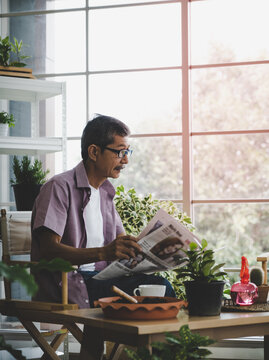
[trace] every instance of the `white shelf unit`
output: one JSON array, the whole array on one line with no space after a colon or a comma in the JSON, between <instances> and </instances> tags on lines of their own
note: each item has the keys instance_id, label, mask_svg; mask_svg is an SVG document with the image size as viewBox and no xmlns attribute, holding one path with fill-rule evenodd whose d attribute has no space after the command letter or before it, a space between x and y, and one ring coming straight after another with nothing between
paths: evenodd
<instances>
[{"instance_id":1,"label":"white shelf unit","mask_svg":"<svg viewBox=\"0 0 269 360\"><path fill-rule=\"evenodd\" d=\"M31 103L31 137L27 138L23 137L14 137L10 136L6 137L0 137L0 154L25 155L39 155L54 152L63 151L63 169L66 169L66 94L65 83L52 81L33 79L29 79L10 77L0 76L0 99L9 100L29 102ZM52 137L38 137L39 129L39 101L53 97L61 94L62 98L62 138Z\"/></svg>"},{"instance_id":2,"label":"white shelf unit","mask_svg":"<svg viewBox=\"0 0 269 360\"><path fill-rule=\"evenodd\" d=\"M0 155L22 155L37 156L49 153L62 152L63 164L63 170L67 168L66 145L67 134L66 129L66 88L64 82L49 81L45 80L20 78L12 77L0 76L0 99L17 101L30 102L31 106L31 137L20 137L14 136L0 137ZM39 137L39 101L55 97L56 96L61 96L62 104L62 137ZM10 185L8 180L4 173L0 177L0 191L5 193ZM0 162L0 172L8 166L7 159ZM2 200L0 206L9 206L13 204Z\"/></svg>"},{"instance_id":3,"label":"white shelf unit","mask_svg":"<svg viewBox=\"0 0 269 360\"><path fill-rule=\"evenodd\" d=\"M0 154L19 155L23 155L27 154L33 156L37 156L42 154L51 153L62 151L63 145L62 147L63 142L61 138L37 138L19 137L15 137L0 137Z\"/></svg>"}]
</instances>

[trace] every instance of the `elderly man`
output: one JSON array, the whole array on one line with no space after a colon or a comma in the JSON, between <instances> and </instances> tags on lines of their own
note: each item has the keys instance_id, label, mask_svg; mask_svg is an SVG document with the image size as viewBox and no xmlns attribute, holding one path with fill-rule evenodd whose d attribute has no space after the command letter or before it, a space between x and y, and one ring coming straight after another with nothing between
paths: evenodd
<instances>
[{"instance_id":1,"label":"elderly man","mask_svg":"<svg viewBox=\"0 0 269 360\"><path fill-rule=\"evenodd\" d=\"M121 220L115 208L113 200L115 190L107 178L117 178L128 163L128 159L132 152L128 143L129 129L125 124L114 118L98 114L94 119L88 122L82 134L81 147L82 161L73 169L52 177L42 188L33 208L32 219L32 260L37 261L43 258L48 259L60 257L78 266L78 270L68 274L69 292L69 302L78 304L80 308L92 307L96 299L114 295L111 291L111 286L115 285L127 293L132 294L134 288L141 284L166 284L166 296L175 296L174 290L166 279L158 276L141 274L114 278L109 280L97 280L92 278L110 262L117 259L129 259L136 256L141 250L136 238L125 234ZM35 277L39 285L39 290L35 298L37 300L61 302L61 274L42 271Z\"/></svg>"}]
</instances>

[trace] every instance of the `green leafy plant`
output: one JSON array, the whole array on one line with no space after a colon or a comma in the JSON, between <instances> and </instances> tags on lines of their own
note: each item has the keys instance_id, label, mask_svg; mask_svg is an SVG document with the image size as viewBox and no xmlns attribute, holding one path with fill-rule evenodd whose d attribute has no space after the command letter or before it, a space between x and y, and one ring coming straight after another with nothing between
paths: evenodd
<instances>
[{"instance_id":1,"label":"green leafy plant","mask_svg":"<svg viewBox=\"0 0 269 360\"><path fill-rule=\"evenodd\" d=\"M8 112L2 111L0 113L0 123L4 124L8 124L9 127L13 127L15 126L15 122L13 114L9 114L7 113Z\"/></svg>"},{"instance_id":2,"label":"green leafy plant","mask_svg":"<svg viewBox=\"0 0 269 360\"><path fill-rule=\"evenodd\" d=\"M189 217L184 213L180 211L172 201L164 201L153 199L151 193L143 197L138 196L134 188L127 190L126 191L123 185L122 185L117 187L115 199L114 199L117 210L121 218L124 227L127 234L131 234L135 236L139 235L142 230L153 217L160 208L164 209L166 212L178 220L190 230L193 230L194 228Z\"/></svg>"},{"instance_id":3,"label":"green leafy plant","mask_svg":"<svg viewBox=\"0 0 269 360\"><path fill-rule=\"evenodd\" d=\"M17 281L25 287L29 295L33 295L37 292L38 288L36 283L32 274L44 269L51 271L59 271L68 272L74 270L74 269L70 263L60 258L55 258L50 261L42 260L38 263L27 263L23 265L15 264L17 265L8 265L0 260L0 276L6 277L9 281ZM16 350L10 345L6 343L3 335L0 335L0 350L6 350L18 360L27 360L22 354L21 350ZM29 268L32 271L29 274Z\"/></svg>"},{"instance_id":4,"label":"green leafy plant","mask_svg":"<svg viewBox=\"0 0 269 360\"><path fill-rule=\"evenodd\" d=\"M41 184L45 183L47 174L49 173L49 170L44 171L42 168L42 162L36 159L32 165L29 156L23 156L22 160L21 161L16 157L18 156L14 156L13 161L13 170L15 178L15 180L11 179L11 185L24 183L33 184Z\"/></svg>"},{"instance_id":5,"label":"green leafy plant","mask_svg":"<svg viewBox=\"0 0 269 360\"><path fill-rule=\"evenodd\" d=\"M11 43L11 50L13 53L15 57L15 61L14 61L9 65L12 66L19 67L23 67L27 65L23 62L23 61L31 57L22 54L23 48L24 45L22 40L18 41L14 36L14 43L15 44Z\"/></svg>"},{"instance_id":6,"label":"green leafy plant","mask_svg":"<svg viewBox=\"0 0 269 360\"><path fill-rule=\"evenodd\" d=\"M208 283L214 281L222 280L228 274L220 269L226 264L224 263L216 264L214 258L214 250L206 250L207 242L204 238L201 243L201 248L194 242L190 243L189 250L182 250L185 252L186 256L185 260L186 264L179 268L173 270L176 274L177 279L183 279L187 277L195 281L206 282Z\"/></svg>"},{"instance_id":7,"label":"green leafy plant","mask_svg":"<svg viewBox=\"0 0 269 360\"><path fill-rule=\"evenodd\" d=\"M8 36L2 39L0 35L0 65L3 66L9 66L9 62L11 49L11 44Z\"/></svg>"},{"instance_id":8,"label":"green leafy plant","mask_svg":"<svg viewBox=\"0 0 269 360\"><path fill-rule=\"evenodd\" d=\"M3 66L8 67L6 66L24 67L26 64L22 61L25 60L30 57L26 55L23 55L23 47L25 46L22 41L22 40L18 41L14 36L14 43L10 42L9 36L4 37L6 38L1 38L1 35L0 38L0 65ZM14 53L14 61L11 61L11 58Z\"/></svg>"},{"instance_id":9,"label":"green leafy plant","mask_svg":"<svg viewBox=\"0 0 269 360\"><path fill-rule=\"evenodd\" d=\"M25 287L29 295L33 295L37 292L38 288L36 283L32 274L44 269L50 271L59 271L68 272L74 270L70 263L60 258L55 258L50 261L42 260L37 263L28 263L21 265L17 264L13 265L9 265L1 261L0 262L0 275L6 278L10 281L17 281ZM30 269L31 273L27 270Z\"/></svg>"},{"instance_id":10,"label":"green leafy plant","mask_svg":"<svg viewBox=\"0 0 269 360\"><path fill-rule=\"evenodd\" d=\"M188 325L183 325L179 330L179 336L174 335L170 333L166 333L166 342L156 342L152 343L152 355L147 348L140 348L136 351L131 349L126 348L125 350L129 358L135 360L185 360L206 359L211 353L208 349L202 348L210 345L214 343L215 341L206 336L201 336L198 334L193 334L189 329Z\"/></svg>"},{"instance_id":11,"label":"green leafy plant","mask_svg":"<svg viewBox=\"0 0 269 360\"><path fill-rule=\"evenodd\" d=\"M137 236L154 216L159 209L161 208L176 219L178 220L191 231L195 230L191 220L186 214L180 211L172 201L163 201L155 199L149 194L143 197L137 194L134 188L127 190L122 185L117 187L116 191L116 195L114 199L117 210L120 216L127 234L131 234ZM172 285L178 298L185 298L185 293L184 286L181 280L177 279L173 271L164 271L157 274L168 279Z\"/></svg>"}]
</instances>

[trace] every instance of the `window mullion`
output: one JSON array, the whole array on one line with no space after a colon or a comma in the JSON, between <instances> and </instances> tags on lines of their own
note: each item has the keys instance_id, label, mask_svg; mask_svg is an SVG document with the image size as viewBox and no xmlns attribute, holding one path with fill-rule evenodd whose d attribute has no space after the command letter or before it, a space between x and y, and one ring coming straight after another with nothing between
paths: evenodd
<instances>
[{"instance_id":1,"label":"window mullion","mask_svg":"<svg viewBox=\"0 0 269 360\"><path fill-rule=\"evenodd\" d=\"M192 178L193 173L192 170L192 155L191 132L190 102L190 75L189 52L189 5L188 0L183 0L181 8L181 19L182 53L182 161L183 183L183 211L193 218L192 199L193 199Z\"/></svg>"}]
</instances>

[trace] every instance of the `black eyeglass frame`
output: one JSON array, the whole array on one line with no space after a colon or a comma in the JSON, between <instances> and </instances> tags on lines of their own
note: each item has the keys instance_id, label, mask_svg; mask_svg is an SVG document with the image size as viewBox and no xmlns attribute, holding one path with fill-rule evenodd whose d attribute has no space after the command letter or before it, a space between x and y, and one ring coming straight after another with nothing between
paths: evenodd
<instances>
[{"instance_id":1,"label":"black eyeglass frame","mask_svg":"<svg viewBox=\"0 0 269 360\"><path fill-rule=\"evenodd\" d=\"M122 158L126 156L126 154L128 158L129 157L132 155L133 151L134 150L128 149L124 149L118 150L107 147L102 148L105 149L106 149L112 152L113 152L118 155L119 158ZM122 154L124 155L121 155Z\"/></svg>"}]
</instances>

